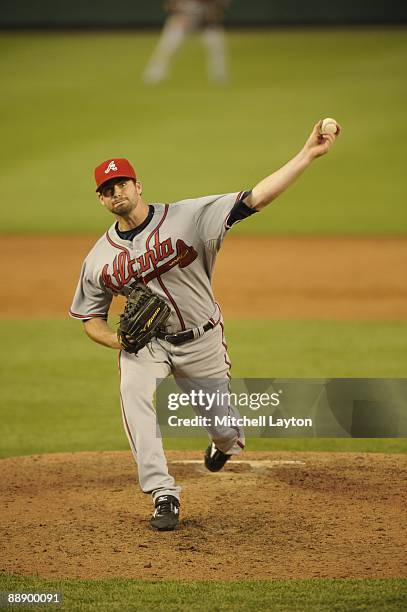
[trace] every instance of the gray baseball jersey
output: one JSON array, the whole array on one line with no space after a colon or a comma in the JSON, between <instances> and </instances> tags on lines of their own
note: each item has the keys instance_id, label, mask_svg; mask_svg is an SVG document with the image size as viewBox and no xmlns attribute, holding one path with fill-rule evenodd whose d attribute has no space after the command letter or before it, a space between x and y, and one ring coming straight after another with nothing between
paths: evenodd
<instances>
[{"instance_id":1,"label":"gray baseball jersey","mask_svg":"<svg viewBox=\"0 0 407 612\"><path fill-rule=\"evenodd\" d=\"M217 310L211 285L212 273L217 253L228 229L228 215L242 193L223 194L181 201L171 205L152 204L153 213L147 226L130 241L120 237L114 223L98 241L85 259L70 314L78 319L88 319L94 317L107 317L112 298L118 294L127 295L131 285L141 279L157 294L169 302L172 312L167 330L173 332L199 326L215 315Z\"/></svg>"},{"instance_id":2,"label":"gray baseball jersey","mask_svg":"<svg viewBox=\"0 0 407 612\"><path fill-rule=\"evenodd\" d=\"M243 202L247 191L185 200L172 204L151 204L146 221L130 232L120 232L115 222L98 241L85 259L70 313L73 318L87 320L96 317L107 318L112 299L117 294L127 295L133 283L142 281L168 302L172 310L167 331L173 333L201 329L194 339L176 347L165 339L155 338L136 355L119 351L120 393L123 423L138 469L140 485L143 491L152 494L154 499L161 495L172 495L179 498L180 488L169 474L154 410L153 401L157 381L173 373L181 386L193 388L195 379L220 379L222 392L228 392L230 363L225 339L222 315L213 295L211 281L216 255L227 232L231 226L253 213ZM241 428L223 426L207 427L208 434L222 453L239 454L244 446L244 436ZM240 416L234 406L220 405L216 407L218 415ZM205 415L205 407L194 408L198 414ZM209 322L213 326L203 334L203 326Z\"/></svg>"}]
</instances>

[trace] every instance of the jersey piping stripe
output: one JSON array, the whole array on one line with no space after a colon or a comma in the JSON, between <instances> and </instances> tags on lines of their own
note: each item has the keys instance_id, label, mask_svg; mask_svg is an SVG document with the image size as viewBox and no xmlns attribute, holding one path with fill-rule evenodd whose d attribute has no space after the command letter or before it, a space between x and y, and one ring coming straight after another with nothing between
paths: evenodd
<instances>
[{"instance_id":1,"label":"jersey piping stripe","mask_svg":"<svg viewBox=\"0 0 407 612\"><path fill-rule=\"evenodd\" d=\"M124 407L124 403L121 391L120 389L120 398L121 408L124 426L132 449L136 456L137 453L136 446L133 438L131 433L126 414ZM121 356L121 352L120 350L118 356L118 360L119 378L121 384L121 366L120 362Z\"/></svg>"},{"instance_id":2,"label":"jersey piping stripe","mask_svg":"<svg viewBox=\"0 0 407 612\"><path fill-rule=\"evenodd\" d=\"M157 280L159 284L167 296L173 307L176 313L181 326L183 332L186 328L184 321L178 306L167 288L164 284L159 273L159 269L154 263L153 265L154 269L158 271ZM168 212L169 206L167 203L162 217L155 229L151 232L146 241L146 251L150 250L149 249L149 243L151 239L154 234L158 234L159 229L166 217Z\"/></svg>"},{"instance_id":3,"label":"jersey piping stripe","mask_svg":"<svg viewBox=\"0 0 407 612\"><path fill-rule=\"evenodd\" d=\"M164 221L167 215L169 206L167 203L164 208L164 212L160 220L157 225L152 231L148 237L146 241L146 250L149 250L149 243L151 239L154 234L159 232L159 229Z\"/></svg>"},{"instance_id":4,"label":"jersey piping stripe","mask_svg":"<svg viewBox=\"0 0 407 612\"><path fill-rule=\"evenodd\" d=\"M125 247L121 245L116 244L110 237L108 231L106 233L106 237L109 243L116 248L120 250L125 251L128 255L130 260L130 251Z\"/></svg>"},{"instance_id":5,"label":"jersey piping stripe","mask_svg":"<svg viewBox=\"0 0 407 612\"><path fill-rule=\"evenodd\" d=\"M222 322L220 322L220 324L222 331L222 345L223 345L225 349L225 353L224 358L226 363L229 367L229 370L232 366L231 362L228 361L226 357L227 351L227 345L224 340L225 340L224 331L224 326ZM246 445L244 445L239 438L238 440L237 438L236 443L240 448L244 449ZM229 371L226 375L230 378L228 379L231 380L231 376ZM238 437L240 438L240 434L238 431Z\"/></svg>"},{"instance_id":6,"label":"jersey piping stripe","mask_svg":"<svg viewBox=\"0 0 407 612\"><path fill-rule=\"evenodd\" d=\"M214 329L220 322L221 318L221 310L219 305L218 302L215 302L215 306L216 305L218 309L219 317L216 323L214 317L212 317L208 320L213 324Z\"/></svg>"},{"instance_id":7,"label":"jersey piping stripe","mask_svg":"<svg viewBox=\"0 0 407 612\"><path fill-rule=\"evenodd\" d=\"M180 311L174 299L163 282L160 276L157 276L157 280L159 284L167 296L174 308L178 317L181 326L181 330L184 331L186 330L186 326Z\"/></svg>"},{"instance_id":8,"label":"jersey piping stripe","mask_svg":"<svg viewBox=\"0 0 407 612\"><path fill-rule=\"evenodd\" d=\"M80 319L100 318L105 318L108 316L107 314L91 313L87 315L81 315L72 311L73 310L69 310L69 314L73 317Z\"/></svg>"},{"instance_id":9,"label":"jersey piping stripe","mask_svg":"<svg viewBox=\"0 0 407 612\"><path fill-rule=\"evenodd\" d=\"M227 365L229 369L228 373L227 371L227 377L228 375L229 379L231 378L230 371L232 365L230 361L228 361L226 356L227 354L227 345L225 342L224 330L224 326L222 322L220 320L220 324L222 331L222 345L224 346L225 350L224 360Z\"/></svg>"}]
</instances>

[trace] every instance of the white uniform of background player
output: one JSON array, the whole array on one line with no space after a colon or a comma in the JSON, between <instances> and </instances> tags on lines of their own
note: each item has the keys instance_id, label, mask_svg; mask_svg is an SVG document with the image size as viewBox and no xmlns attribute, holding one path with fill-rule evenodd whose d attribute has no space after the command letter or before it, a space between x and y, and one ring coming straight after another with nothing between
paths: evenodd
<instances>
[{"instance_id":1,"label":"white uniform of background player","mask_svg":"<svg viewBox=\"0 0 407 612\"><path fill-rule=\"evenodd\" d=\"M281 168L260 182L250 191L185 200L172 204L146 204L142 197L142 186L129 162L121 158L108 159L96 168L95 175L100 201L115 217L116 221L98 241L85 259L70 314L85 322L85 331L92 340L109 347L120 349L116 334L106 322L112 298L118 294L126 295L135 281L142 281L169 303L172 312L165 338L156 338L135 356L121 350L119 357L121 406L124 425L138 469L140 484L143 491L152 494L156 507L164 500L165 513L157 516L164 521L153 526L159 529L173 529L178 519L180 489L168 471L161 438L157 435L156 418L153 402L157 379L163 379L172 372L177 379L223 379L224 391L228 391L230 362L227 352L222 315L212 293L211 281L216 255L228 231L233 225L261 209L276 198L306 169L315 158L327 152L339 133L320 136L320 121L299 153ZM239 428L223 426L208 429L215 455L225 459L240 453L244 445L243 433ZM217 414L238 414L231 405L217 406ZM211 457L204 463L211 469ZM165 505L169 499L176 504Z\"/></svg>"},{"instance_id":2,"label":"white uniform of background player","mask_svg":"<svg viewBox=\"0 0 407 612\"><path fill-rule=\"evenodd\" d=\"M211 80L222 82L226 80L228 76L224 30L221 21L224 7L229 4L229 0L175 0L167 3L170 14L165 23L158 43L144 73L144 80L148 83L158 83L167 77L171 60L187 36L192 32L200 30L208 55L208 75Z\"/></svg>"}]
</instances>

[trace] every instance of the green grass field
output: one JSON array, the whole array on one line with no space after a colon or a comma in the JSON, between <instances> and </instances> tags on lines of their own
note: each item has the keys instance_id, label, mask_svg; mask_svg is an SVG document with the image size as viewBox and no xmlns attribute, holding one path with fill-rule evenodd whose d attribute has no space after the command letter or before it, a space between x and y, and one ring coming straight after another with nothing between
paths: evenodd
<instances>
[{"instance_id":1,"label":"green grass field","mask_svg":"<svg viewBox=\"0 0 407 612\"><path fill-rule=\"evenodd\" d=\"M0 226L2 232L102 232L109 220L94 198L92 172L95 165L110 156L131 157L143 182L146 201L170 201L212 193L224 193L250 187L298 151L317 119L334 115L343 125L343 136L330 156L318 161L297 185L284 194L272 214L267 213L239 226L236 231L258 233L406 234L407 222L404 146L406 131L405 119L407 40L404 29L355 29L300 29L229 33L232 79L225 87L207 84L204 69L204 53L199 40L192 40L181 51L170 81L155 88L142 84L141 73L157 37L152 33L3 33L0 42L0 69L6 86L0 104L3 119L0 186L4 204L0 210ZM16 186L24 183L24 197L15 202Z\"/></svg>"},{"instance_id":2,"label":"green grass field","mask_svg":"<svg viewBox=\"0 0 407 612\"><path fill-rule=\"evenodd\" d=\"M391 612L404 610L407 593L407 581L394 579L384 580L313 580L225 582L194 582L181 584L177 582L149 582L116 580L102 581L45 581L33 578L0 577L0 590L5 591L19 590L26 592L62 592L64 600L64 610L94 612L101 610L116 610L121 612L157 610L207 612L233 612L239 610L256 612L260 609L276 612L330 612L375 611ZM57 610L62 608L46 606L46 610ZM13 607L8 609L16 610L21 608Z\"/></svg>"},{"instance_id":3,"label":"green grass field","mask_svg":"<svg viewBox=\"0 0 407 612\"><path fill-rule=\"evenodd\" d=\"M0 102L2 120L0 233L101 233L111 221L94 198L92 171L96 164L112 155L132 158L142 181L146 201L166 201L251 187L297 152L317 119L333 115L343 124L343 135L330 155L318 161L273 209L238 226L234 232L260 234L303 234L406 235L407 223L404 141L407 127L405 119L407 40L404 29L376 28L368 29L295 29L228 33L232 79L225 87L206 83L203 51L198 40L191 40L181 52L169 82L156 87L144 86L140 76L158 35L151 33L1 33L0 52L3 92ZM1 389L0 411L2 422L0 457L49 452L128 449L121 423L115 353L88 342L77 321L32 321L0 321ZM0 570L0 591L60 590L65 595L65 610L200 610L353 611L404 610L407 604L406 580L307 580L222 583L191 583L124 581L53 581L4 575ZM234 377L406 377L407 326L406 322L226 321ZM334 451L407 452L406 439L288 439L250 440L250 449ZM205 437L167 440L165 447L203 449Z\"/></svg>"},{"instance_id":4,"label":"green grass field","mask_svg":"<svg viewBox=\"0 0 407 612\"><path fill-rule=\"evenodd\" d=\"M1 373L3 432L0 447L0 456L49 452L124 449L129 448L121 424L118 396L117 352L102 348L86 339L79 321L20 321L12 325L0 320L0 331L4 341L1 349L3 366ZM407 323L392 323L308 322L230 321L226 328L234 376L266 378L281 377L303 378L340 377L377 377L400 378L407 377L404 355L407 351ZM317 439L299 440L249 439L251 449L365 450L387 452L407 451L406 439L380 440ZM167 439L167 448L204 448L206 438Z\"/></svg>"}]
</instances>

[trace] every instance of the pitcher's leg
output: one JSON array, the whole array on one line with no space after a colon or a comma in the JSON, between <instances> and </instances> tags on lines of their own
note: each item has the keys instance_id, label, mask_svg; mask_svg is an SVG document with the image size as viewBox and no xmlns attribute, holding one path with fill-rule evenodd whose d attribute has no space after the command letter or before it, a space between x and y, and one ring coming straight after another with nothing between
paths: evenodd
<instances>
[{"instance_id":1,"label":"pitcher's leg","mask_svg":"<svg viewBox=\"0 0 407 612\"><path fill-rule=\"evenodd\" d=\"M179 385L187 392L200 389L214 399L211 409L207 411L208 403L194 407L196 413L203 416L212 416L211 425L205 428L219 450L228 455L240 454L244 447L244 432L241 426L228 425L228 420L224 417L233 417L240 418L240 413L228 398L230 379L230 363L223 331L223 321L212 330L206 333L197 340L179 347L173 353L174 374ZM215 416L221 421L215 422Z\"/></svg>"},{"instance_id":2,"label":"pitcher's leg","mask_svg":"<svg viewBox=\"0 0 407 612\"><path fill-rule=\"evenodd\" d=\"M205 428L218 449L230 455L240 453L244 446L244 437L243 430L238 424L233 422L233 418L239 419L241 417L233 405L231 405L229 396L230 392L228 379L212 378L214 379L198 378L176 378L179 387L193 399L192 406L195 413L199 416L203 417L203 422L206 423Z\"/></svg>"},{"instance_id":3,"label":"pitcher's leg","mask_svg":"<svg viewBox=\"0 0 407 612\"><path fill-rule=\"evenodd\" d=\"M171 495L179 499L181 488L175 484L174 478L169 475L166 459L163 448L161 434L157 423L156 414L153 404L153 399L156 388L156 379L164 378L170 373L170 366L160 354L161 346L154 349L149 345L136 355L131 355L122 350L119 358L120 374L120 391L123 421L133 455L137 463L140 486L143 492L152 494L154 500L163 495Z\"/></svg>"}]
</instances>

